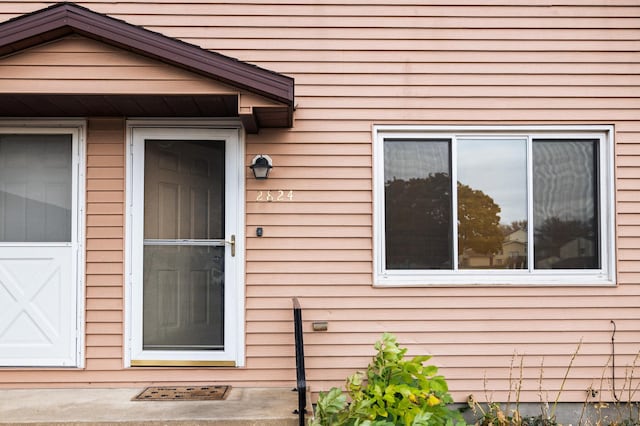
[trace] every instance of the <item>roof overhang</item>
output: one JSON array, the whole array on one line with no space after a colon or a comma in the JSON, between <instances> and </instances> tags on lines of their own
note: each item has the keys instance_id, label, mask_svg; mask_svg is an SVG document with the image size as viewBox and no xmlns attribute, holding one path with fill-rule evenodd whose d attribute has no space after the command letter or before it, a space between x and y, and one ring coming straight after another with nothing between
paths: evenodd
<instances>
[{"instance_id":1,"label":"roof overhang","mask_svg":"<svg viewBox=\"0 0 640 426\"><path fill-rule=\"evenodd\" d=\"M0 93L0 116L93 116L117 115L143 117L239 117L249 132L256 132L262 127L291 127L293 123L294 95L294 80L287 76L267 70L125 22L71 3L60 3L0 24L0 57L16 53L28 48L75 34L105 43L200 75L269 101L268 103L244 103L241 95L235 96L227 94L186 94L182 95L156 94L114 94L76 93L72 94L48 93Z\"/></svg>"}]
</instances>

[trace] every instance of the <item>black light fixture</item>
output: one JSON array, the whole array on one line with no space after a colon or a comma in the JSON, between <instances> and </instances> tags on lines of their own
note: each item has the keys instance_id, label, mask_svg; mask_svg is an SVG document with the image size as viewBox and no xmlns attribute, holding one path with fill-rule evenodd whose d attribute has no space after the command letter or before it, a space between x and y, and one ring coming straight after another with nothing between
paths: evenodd
<instances>
[{"instance_id":1,"label":"black light fixture","mask_svg":"<svg viewBox=\"0 0 640 426\"><path fill-rule=\"evenodd\" d=\"M272 159L267 155L258 154L253 158L252 163L249 167L252 171L256 179L267 179L270 171L272 168Z\"/></svg>"}]
</instances>

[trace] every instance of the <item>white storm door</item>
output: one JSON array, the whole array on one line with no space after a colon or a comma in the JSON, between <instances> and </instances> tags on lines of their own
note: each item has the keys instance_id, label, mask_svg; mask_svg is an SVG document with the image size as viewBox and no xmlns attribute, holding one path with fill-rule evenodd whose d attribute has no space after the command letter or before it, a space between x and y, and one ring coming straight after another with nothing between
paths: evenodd
<instances>
[{"instance_id":1,"label":"white storm door","mask_svg":"<svg viewBox=\"0 0 640 426\"><path fill-rule=\"evenodd\" d=\"M131 365L184 365L203 364L235 365L237 354L238 328L237 287L240 281L237 276L237 263L240 256L236 246L238 230L238 130L173 128L169 129L133 128L132 133L131 160L131 224L131 310Z\"/></svg>"},{"instance_id":2,"label":"white storm door","mask_svg":"<svg viewBox=\"0 0 640 426\"><path fill-rule=\"evenodd\" d=\"M73 367L79 365L78 320L79 265L80 251L78 187L80 165L79 150L79 129L22 129L13 131L2 129L0 133L0 366L51 367Z\"/></svg>"}]
</instances>

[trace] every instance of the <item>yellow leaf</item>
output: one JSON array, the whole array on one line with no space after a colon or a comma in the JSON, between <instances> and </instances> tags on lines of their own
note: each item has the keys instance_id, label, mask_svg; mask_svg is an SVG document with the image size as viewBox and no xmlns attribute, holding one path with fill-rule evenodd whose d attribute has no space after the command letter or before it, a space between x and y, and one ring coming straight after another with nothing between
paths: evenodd
<instances>
[{"instance_id":1,"label":"yellow leaf","mask_svg":"<svg viewBox=\"0 0 640 426\"><path fill-rule=\"evenodd\" d=\"M437 397L432 394L427 398L427 405L432 406L439 405L441 402Z\"/></svg>"}]
</instances>

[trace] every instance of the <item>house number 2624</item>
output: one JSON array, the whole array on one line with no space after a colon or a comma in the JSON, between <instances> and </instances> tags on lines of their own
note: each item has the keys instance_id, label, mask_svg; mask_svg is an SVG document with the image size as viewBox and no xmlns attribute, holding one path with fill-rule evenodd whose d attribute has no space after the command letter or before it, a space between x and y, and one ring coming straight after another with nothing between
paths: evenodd
<instances>
[{"instance_id":1,"label":"house number 2624","mask_svg":"<svg viewBox=\"0 0 640 426\"><path fill-rule=\"evenodd\" d=\"M294 196L293 190L268 190L264 191L257 191L256 201L261 202L288 201L292 201Z\"/></svg>"}]
</instances>

